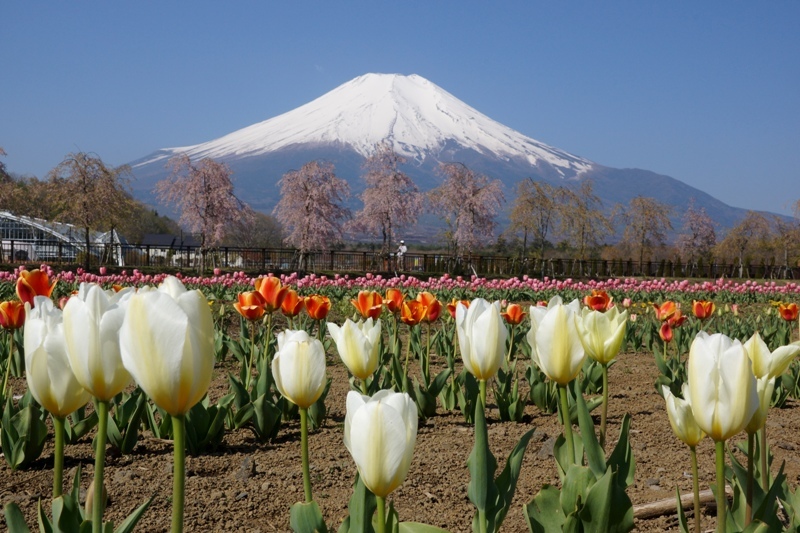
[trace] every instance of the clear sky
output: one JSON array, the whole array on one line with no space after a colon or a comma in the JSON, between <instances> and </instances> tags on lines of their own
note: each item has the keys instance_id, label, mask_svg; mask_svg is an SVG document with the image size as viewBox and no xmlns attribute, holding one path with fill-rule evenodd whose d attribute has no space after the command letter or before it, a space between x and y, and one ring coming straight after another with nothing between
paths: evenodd
<instances>
[{"instance_id":1,"label":"clear sky","mask_svg":"<svg viewBox=\"0 0 800 533\"><path fill-rule=\"evenodd\" d=\"M800 1L581 1L559 2L509 1L356 1L116 2L83 0L78 2L5 2L0 11L0 144L9 154L4 160L10 172L43 176L71 151L91 151L113 165L127 163L160 148L201 143L295 108L357 76L370 72L420 74L490 117L529 136L607 166L641 168L670 175L738 207L790 213L789 205L800 197Z\"/></svg>"}]
</instances>

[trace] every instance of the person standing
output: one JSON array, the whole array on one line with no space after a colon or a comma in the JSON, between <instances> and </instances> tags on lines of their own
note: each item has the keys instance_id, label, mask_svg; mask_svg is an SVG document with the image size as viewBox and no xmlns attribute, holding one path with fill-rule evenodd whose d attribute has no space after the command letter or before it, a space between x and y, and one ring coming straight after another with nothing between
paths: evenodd
<instances>
[{"instance_id":1,"label":"person standing","mask_svg":"<svg viewBox=\"0 0 800 533\"><path fill-rule=\"evenodd\" d=\"M404 240L400 240L400 243L396 254L397 262L396 269L400 270L404 270L404 257L408 250L407 246L405 244Z\"/></svg>"}]
</instances>

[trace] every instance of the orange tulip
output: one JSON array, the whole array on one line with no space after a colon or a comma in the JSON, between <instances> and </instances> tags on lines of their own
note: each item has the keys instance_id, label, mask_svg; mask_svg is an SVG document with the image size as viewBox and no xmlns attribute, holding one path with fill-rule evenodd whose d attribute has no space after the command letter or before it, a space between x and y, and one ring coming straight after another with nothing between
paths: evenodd
<instances>
[{"instance_id":1,"label":"orange tulip","mask_svg":"<svg viewBox=\"0 0 800 533\"><path fill-rule=\"evenodd\" d=\"M317 295L312 295L305 298L305 309L310 318L317 320L322 320L326 318L331 308L331 301L327 296Z\"/></svg>"},{"instance_id":2,"label":"orange tulip","mask_svg":"<svg viewBox=\"0 0 800 533\"><path fill-rule=\"evenodd\" d=\"M798 319L798 305L795 303L791 303L787 304L779 304L779 312L782 318L787 321L793 321Z\"/></svg>"},{"instance_id":3,"label":"orange tulip","mask_svg":"<svg viewBox=\"0 0 800 533\"><path fill-rule=\"evenodd\" d=\"M20 301L5 301L0 303L0 326L8 330L12 330L20 328L24 324L25 318L25 312L24 303Z\"/></svg>"},{"instance_id":4,"label":"orange tulip","mask_svg":"<svg viewBox=\"0 0 800 533\"><path fill-rule=\"evenodd\" d=\"M405 299L404 294L398 289L391 288L386 291L385 303L388 310L393 314L398 314L401 310L402 305Z\"/></svg>"},{"instance_id":5,"label":"orange tulip","mask_svg":"<svg viewBox=\"0 0 800 533\"><path fill-rule=\"evenodd\" d=\"M701 319L701 320L709 318L712 316L716 308L714 303L710 301L700 300L694 300L692 306L692 311L696 318Z\"/></svg>"},{"instance_id":6,"label":"orange tulip","mask_svg":"<svg viewBox=\"0 0 800 533\"><path fill-rule=\"evenodd\" d=\"M513 303L508 305L505 312L501 313L501 315L505 320L508 323L512 325L517 325L521 323L525 318L526 314L523 310L522 306Z\"/></svg>"},{"instance_id":7,"label":"orange tulip","mask_svg":"<svg viewBox=\"0 0 800 533\"><path fill-rule=\"evenodd\" d=\"M416 300L426 307L426 312L423 320L427 322L435 322L439 317L442 310L442 303L431 293L425 291L417 294Z\"/></svg>"},{"instance_id":8,"label":"orange tulip","mask_svg":"<svg viewBox=\"0 0 800 533\"><path fill-rule=\"evenodd\" d=\"M304 309L304 298L300 297L296 291L292 289L288 289L285 297L281 305L282 314L287 317L292 318L298 315Z\"/></svg>"},{"instance_id":9,"label":"orange tulip","mask_svg":"<svg viewBox=\"0 0 800 533\"><path fill-rule=\"evenodd\" d=\"M427 309L424 304L417 300L410 300L404 302L401 309L400 319L409 326L414 326L420 323L425 318L427 311Z\"/></svg>"},{"instance_id":10,"label":"orange tulip","mask_svg":"<svg viewBox=\"0 0 800 533\"><path fill-rule=\"evenodd\" d=\"M681 326L686 320L687 316L682 314L681 310L677 309L675 311L666 321L669 325L669 326L673 328Z\"/></svg>"},{"instance_id":11,"label":"orange tulip","mask_svg":"<svg viewBox=\"0 0 800 533\"><path fill-rule=\"evenodd\" d=\"M455 319L456 312L456 308L459 302L468 308L471 301L467 300L460 300L454 299L446 305L446 307L452 318Z\"/></svg>"},{"instance_id":12,"label":"orange tulip","mask_svg":"<svg viewBox=\"0 0 800 533\"><path fill-rule=\"evenodd\" d=\"M676 303L672 301L666 301L660 305L658 304L653 304L656 316L659 320L664 321L668 320L676 311L678 311Z\"/></svg>"},{"instance_id":13,"label":"orange tulip","mask_svg":"<svg viewBox=\"0 0 800 533\"><path fill-rule=\"evenodd\" d=\"M662 325L659 330L659 335L662 340L666 343L672 342L673 336L673 331L668 321L664 321Z\"/></svg>"},{"instance_id":14,"label":"orange tulip","mask_svg":"<svg viewBox=\"0 0 800 533\"><path fill-rule=\"evenodd\" d=\"M586 296L584 299L584 304L591 309L598 311L607 311L612 305L613 297L607 294L607 292L603 290L592 290L591 294Z\"/></svg>"},{"instance_id":15,"label":"orange tulip","mask_svg":"<svg viewBox=\"0 0 800 533\"><path fill-rule=\"evenodd\" d=\"M16 284L16 292L20 300L33 306L33 300L35 296L41 296L50 297L57 283L57 280L51 283L48 275L43 271L36 269L32 271L22 270Z\"/></svg>"},{"instance_id":16,"label":"orange tulip","mask_svg":"<svg viewBox=\"0 0 800 533\"><path fill-rule=\"evenodd\" d=\"M281 308L284 299L289 288L282 285L279 278L271 276L257 278L254 283L255 288L261 295L265 302L265 312L270 314Z\"/></svg>"},{"instance_id":17,"label":"orange tulip","mask_svg":"<svg viewBox=\"0 0 800 533\"><path fill-rule=\"evenodd\" d=\"M250 291L248 292L243 292L238 294L238 301L232 305L243 317L249 320L257 320L264 316L265 312L265 301L262 295L257 291Z\"/></svg>"},{"instance_id":18,"label":"orange tulip","mask_svg":"<svg viewBox=\"0 0 800 533\"><path fill-rule=\"evenodd\" d=\"M352 299L351 302L364 319L372 318L376 320L381 316L383 300L380 294L374 291L360 291L356 299Z\"/></svg>"}]
</instances>

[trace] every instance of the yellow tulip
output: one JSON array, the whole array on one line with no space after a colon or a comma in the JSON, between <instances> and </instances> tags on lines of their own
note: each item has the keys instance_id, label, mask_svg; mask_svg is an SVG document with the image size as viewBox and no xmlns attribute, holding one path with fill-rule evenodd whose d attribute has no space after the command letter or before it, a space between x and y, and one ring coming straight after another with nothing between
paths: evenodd
<instances>
[{"instance_id":1,"label":"yellow tulip","mask_svg":"<svg viewBox=\"0 0 800 533\"><path fill-rule=\"evenodd\" d=\"M210 384L214 363L214 330L211 312L205 297L199 290L187 291L179 279L169 276L157 290L143 288L131 296L120 333L121 356L124 366L153 402L172 416L182 416L204 397Z\"/></svg>"},{"instance_id":2,"label":"yellow tulip","mask_svg":"<svg viewBox=\"0 0 800 533\"><path fill-rule=\"evenodd\" d=\"M619 353L625 338L628 315L627 311L619 312L616 307L612 307L605 312L584 308L580 315L575 314L575 321L580 340L587 355L599 363L606 365L612 361Z\"/></svg>"},{"instance_id":3,"label":"yellow tulip","mask_svg":"<svg viewBox=\"0 0 800 533\"><path fill-rule=\"evenodd\" d=\"M327 323L328 330L336 345L341 359L352 374L363 381L370 377L377 368L379 360L379 351L381 332L381 320L374 321L371 317L365 321L359 320L357 323L347 319L342 327L332 323Z\"/></svg>"},{"instance_id":4,"label":"yellow tulip","mask_svg":"<svg viewBox=\"0 0 800 533\"><path fill-rule=\"evenodd\" d=\"M782 375L786 371L793 360L800 352L800 344L795 343L788 345L779 347L774 351L770 351L758 332L755 332L751 338L743 345L752 362L754 375L758 378L766 376L770 378L776 378Z\"/></svg>"}]
</instances>

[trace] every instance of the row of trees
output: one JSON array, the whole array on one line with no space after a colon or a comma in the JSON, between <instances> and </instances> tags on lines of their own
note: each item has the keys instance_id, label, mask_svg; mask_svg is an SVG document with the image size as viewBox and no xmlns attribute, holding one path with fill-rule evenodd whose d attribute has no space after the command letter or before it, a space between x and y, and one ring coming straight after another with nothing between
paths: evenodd
<instances>
[{"instance_id":1,"label":"row of trees","mask_svg":"<svg viewBox=\"0 0 800 533\"><path fill-rule=\"evenodd\" d=\"M501 183L458 163L440 164L441 185L423 195L410 177L399 169L406 161L387 144L380 144L364 164L362 209L352 214L345 204L351 194L347 181L336 176L333 164L316 160L285 174L279 183L281 196L272 216L256 212L235 196L230 167L211 159L191 161L185 153L169 160L170 175L154 188L159 201L174 205L180 213L179 225L198 236L203 252L223 244L265 248L285 243L299 249L301 265L307 251L329 248L349 234L381 238L381 253L390 254L399 232L416 224L425 209L445 221L443 235L450 253L467 256L493 242L498 215L505 202ZM718 243L715 225L704 209L690 202L674 245L666 243L673 231L670 207L652 198L636 197L627 204L606 211L589 180L558 187L528 178L519 182L510 210L510 223L501 238L522 256L571 253L577 259L610 253L602 244L621 230L611 255L636 258L640 261L679 254L683 261L695 264L720 257L740 264L777 257L788 266L800 255L800 201L796 203L797 216L793 221L752 211ZM90 230L117 229L134 242L145 233L178 233L178 225L133 199L129 191L130 168L106 166L97 155L80 152L69 155L43 179L10 176L0 160L0 207L18 214L73 223L83 230L88 243Z\"/></svg>"}]
</instances>

